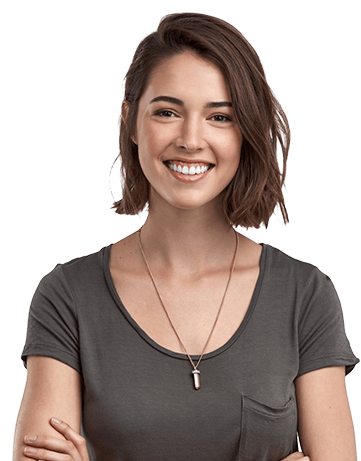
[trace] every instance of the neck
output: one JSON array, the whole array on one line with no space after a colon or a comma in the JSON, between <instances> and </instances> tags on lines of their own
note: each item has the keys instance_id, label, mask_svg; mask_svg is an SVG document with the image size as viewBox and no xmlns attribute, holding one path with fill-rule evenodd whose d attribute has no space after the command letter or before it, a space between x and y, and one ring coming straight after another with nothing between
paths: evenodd
<instances>
[{"instance_id":1,"label":"neck","mask_svg":"<svg viewBox=\"0 0 361 461\"><path fill-rule=\"evenodd\" d=\"M211 203L206 206L191 210L179 209L169 206L166 210L162 207L150 206L149 214L141 232L141 238L147 258L155 269L173 271L179 275L192 276L217 267L227 266L235 247L235 236L231 226L220 207L220 200Z\"/></svg>"}]
</instances>

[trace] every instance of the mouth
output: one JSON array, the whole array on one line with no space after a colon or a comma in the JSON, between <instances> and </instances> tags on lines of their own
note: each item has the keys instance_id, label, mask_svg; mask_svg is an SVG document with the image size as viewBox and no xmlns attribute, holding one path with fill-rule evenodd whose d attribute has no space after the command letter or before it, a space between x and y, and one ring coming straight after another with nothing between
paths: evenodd
<instances>
[{"instance_id":1,"label":"mouth","mask_svg":"<svg viewBox=\"0 0 361 461\"><path fill-rule=\"evenodd\" d=\"M171 170L177 173L187 176L191 176L203 174L215 166L214 164L201 162L187 162L175 160L164 161L165 166Z\"/></svg>"}]
</instances>

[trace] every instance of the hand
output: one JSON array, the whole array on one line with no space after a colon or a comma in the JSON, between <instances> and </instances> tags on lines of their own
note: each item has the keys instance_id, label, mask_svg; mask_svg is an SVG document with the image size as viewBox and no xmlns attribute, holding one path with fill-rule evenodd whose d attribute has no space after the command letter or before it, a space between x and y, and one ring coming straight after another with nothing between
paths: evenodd
<instances>
[{"instance_id":1,"label":"hand","mask_svg":"<svg viewBox=\"0 0 361 461\"><path fill-rule=\"evenodd\" d=\"M89 457L86 445L85 439L81 436L66 423L53 418L51 418L50 423L54 429L64 436L66 440L58 438L45 436L25 436L24 441L27 446L24 450L24 455L35 460L54 461L89 461Z\"/></svg>"},{"instance_id":2,"label":"hand","mask_svg":"<svg viewBox=\"0 0 361 461\"><path fill-rule=\"evenodd\" d=\"M279 461L311 461L309 457L304 455L302 452L296 452Z\"/></svg>"}]
</instances>

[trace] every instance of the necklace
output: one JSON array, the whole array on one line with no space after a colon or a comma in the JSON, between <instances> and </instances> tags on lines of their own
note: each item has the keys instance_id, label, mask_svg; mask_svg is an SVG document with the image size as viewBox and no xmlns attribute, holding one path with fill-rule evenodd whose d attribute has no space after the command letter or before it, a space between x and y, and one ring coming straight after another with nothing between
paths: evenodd
<instances>
[{"instance_id":1,"label":"necklace","mask_svg":"<svg viewBox=\"0 0 361 461\"><path fill-rule=\"evenodd\" d=\"M235 232L236 236L236 244L234 254L232 260L228 279L224 293L212 328L198 360L196 364L195 364L187 350L176 329L170 317L160 294L146 258L142 244L141 239L141 229L137 230L138 236L139 245L142 256L147 268L148 272L153 284L163 309L170 324L174 332L190 362L193 368L192 372L194 380L194 386L196 390L200 389L200 371L197 369L202 359L207 346L210 340L218 320L231 279L234 269L238 249L239 239L238 234L239 233Z\"/></svg>"}]
</instances>

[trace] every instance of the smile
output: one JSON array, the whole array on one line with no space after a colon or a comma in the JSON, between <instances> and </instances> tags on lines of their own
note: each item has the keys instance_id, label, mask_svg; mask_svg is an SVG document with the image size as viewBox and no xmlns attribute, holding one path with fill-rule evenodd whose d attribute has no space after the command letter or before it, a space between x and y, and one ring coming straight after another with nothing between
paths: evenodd
<instances>
[{"instance_id":1,"label":"smile","mask_svg":"<svg viewBox=\"0 0 361 461\"><path fill-rule=\"evenodd\" d=\"M184 175L198 175L204 173L214 166L211 164L185 164L182 162L174 162L168 161L170 162L165 162L165 165L170 169L175 172L177 172Z\"/></svg>"}]
</instances>

